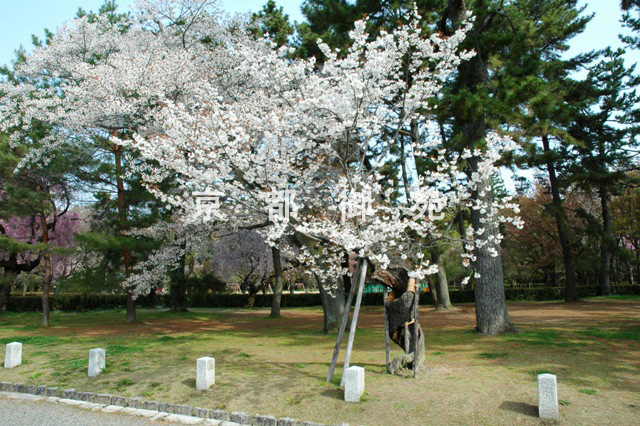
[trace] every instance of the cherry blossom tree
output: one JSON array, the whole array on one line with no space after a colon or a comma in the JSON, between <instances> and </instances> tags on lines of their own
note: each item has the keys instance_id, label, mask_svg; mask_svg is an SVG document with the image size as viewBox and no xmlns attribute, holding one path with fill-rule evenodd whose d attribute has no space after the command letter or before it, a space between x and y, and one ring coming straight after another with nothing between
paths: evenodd
<instances>
[{"instance_id":1,"label":"cherry blossom tree","mask_svg":"<svg viewBox=\"0 0 640 426\"><path fill-rule=\"evenodd\" d=\"M174 220L186 229L195 226L223 232L245 229L257 229L272 248L277 294L282 285L281 260L282 240L299 235L304 243L295 257L317 277L339 277L350 272L344 265L345 252L358 259L362 281L370 264L379 279L403 293L407 291L406 279L422 279L438 270L424 254L431 245L455 239L448 226L437 226L437 211L455 213L461 206L483 212L484 221L466 230L464 264L474 260L473 248L486 247L496 255L501 236L494 231L501 220L521 225L517 216L502 213L513 206L508 199L497 205L483 189L496 171L495 164L505 150L512 149L509 141L493 133L486 138L486 149L453 153L442 149L437 129L430 119L433 99L461 62L474 55L457 49L472 24L470 15L453 35L426 35L415 10L409 10L396 30L369 35L365 21L358 21L350 33L351 45L345 52L333 51L319 39L319 47L326 59L319 68L314 59L291 60L288 48L272 46L268 39L256 41L241 21L224 21L215 2L201 0L139 1L133 19L79 18L61 29L47 46L34 52L20 72L35 79L44 76L60 82L54 90L27 84L9 89L14 103L3 110L20 107L28 116L51 123L59 132L50 145L63 143L62 135L72 134L75 140L97 141L111 148L122 177L122 150L134 152L146 161L128 162L129 172L141 175L149 190L174 211ZM408 133L414 134L413 157L423 156L433 166L404 187L404 198L394 195L395 187L384 174L398 136ZM150 289L153 275L143 268L139 276L128 281L136 287L129 295ZM215 194L215 207L204 214L197 194ZM149 259L160 267L170 263L170 249ZM121 179L117 182L124 229L126 225L126 207ZM170 177L175 183L168 191L160 184ZM336 279L323 281L333 292ZM132 272L125 253L126 270ZM470 163L474 172L464 173Z\"/></svg>"},{"instance_id":2,"label":"cherry blossom tree","mask_svg":"<svg viewBox=\"0 0 640 426\"><path fill-rule=\"evenodd\" d=\"M456 46L464 36L464 29L447 39L436 36L421 38L417 16L406 16L409 23L392 34L384 33L371 42L362 21L351 34L353 45L344 56L330 50L321 43L327 59L321 70L314 70L314 61L291 60L286 57L287 49L272 49L248 39L236 39L232 51L224 51L226 61L211 61L209 75L230 74L225 80L202 81L199 92L184 102L167 101L154 120L163 131L135 134L132 145L146 157L158 161L161 167L145 175L150 183L173 172L184 189L215 191L222 195L222 202L213 219L218 224L258 227L272 245L285 234L300 232L322 242L327 247L321 256L335 256L334 268L314 271L322 274L343 272L338 259L345 250L369 259L385 270L393 261L408 268L412 277L422 278L433 269L421 250L420 239L407 236L412 232L420 236L443 236L426 214L415 215L416 206L436 202L446 209L469 203L476 183L496 172L494 164L507 144L497 135L489 136L487 153L478 150L451 156L437 150L440 142L434 134L424 137L416 148L415 155L429 155L438 166L432 173L421 177L412 192L412 202L395 203L390 197L390 188L382 179L380 171L388 155L387 142L379 138L383 128L394 128L398 134L406 129L412 120L420 119L423 129L431 128L418 112L429 108L428 100L435 95L457 64L472 53L456 54ZM194 198L187 192L183 194L158 193L159 197L185 213L184 220L199 220ZM359 220L341 220L341 212L350 207L350 196L369 193L366 207ZM479 162L478 172L466 177L458 164L472 158ZM289 204L290 217L269 215L273 208ZM403 65L414 70L411 83L402 79ZM469 237L469 244L482 244L480 232ZM492 219L499 220L500 208L509 206L494 206ZM477 201L475 208L488 208ZM376 157L368 155L378 148Z\"/></svg>"},{"instance_id":3,"label":"cherry blossom tree","mask_svg":"<svg viewBox=\"0 0 640 426\"><path fill-rule=\"evenodd\" d=\"M368 261L372 263L378 279L403 294L408 290L407 279L422 279L438 270L424 254L426 248L454 238L449 226L438 226L428 210L446 210L452 218L461 207L482 211L484 220L466 229L464 262L468 267L475 258L474 249L482 247L497 257L501 235L494 231L501 220L522 226L517 216L501 213L516 208L508 198L496 204L483 188L496 172L496 162L504 152L513 148L509 141L494 133L487 136L485 150L464 150L459 154L442 150L437 127L429 121L430 102L461 61L469 58L473 52L458 52L457 48L471 22L449 37L423 35L416 12L405 15L406 24L392 32L373 37L366 32L366 22L358 22L350 35L352 43L347 52L333 52L319 40L326 60L318 70L314 60L290 60L287 48L274 49L241 36L233 40L232 48L212 52L218 60L208 61L208 75L225 75L224 79L203 81L192 99L166 102L156 113L157 132L137 132L131 145L145 157L158 161L160 167L146 174L148 182L173 174L187 192L180 194L156 194L184 214L185 221L199 221L198 209L191 191L209 190L220 195L221 202L210 222L217 226L257 228L274 248L274 264L278 278L279 241L285 235L303 235L317 247L304 246L298 259L319 277L339 276L346 272L342 261L345 251L361 259L360 274L366 275ZM410 187L405 181L405 199L393 197L394 187L382 173L391 157L390 149L399 135L417 132L412 155L424 157L434 165Z\"/></svg>"}]
</instances>

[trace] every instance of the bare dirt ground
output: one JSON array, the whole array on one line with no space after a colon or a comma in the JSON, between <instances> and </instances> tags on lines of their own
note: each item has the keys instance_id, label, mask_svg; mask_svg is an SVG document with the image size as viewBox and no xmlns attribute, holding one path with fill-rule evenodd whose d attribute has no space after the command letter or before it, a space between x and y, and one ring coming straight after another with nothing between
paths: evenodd
<instances>
[{"instance_id":1,"label":"bare dirt ground","mask_svg":"<svg viewBox=\"0 0 640 426\"><path fill-rule=\"evenodd\" d=\"M421 308L421 321L426 331L427 365L417 380L385 374L382 307L363 307L351 364L366 367L366 393L361 404L345 404L338 384L324 382L336 336L321 333L322 313L320 308L286 309L282 318L268 319L268 310L195 309L185 314L173 314L157 310L140 310L138 324L126 324L122 311L103 311L80 314L53 313L51 329L39 328L37 314L8 314L0 318L0 342L23 340L25 365L11 370L0 370L0 380L68 387L206 407L290 417L320 422L379 425L464 424L538 424L536 374L550 372L558 376L561 420L552 423L637 425L640 417L640 300L594 299L579 303L510 303L509 315L521 332L498 336L483 336L473 332L475 317L474 305L458 305L458 311L436 312L430 307ZM217 378L215 387L205 393L195 391L195 358L208 355L216 357ZM92 347L107 348L108 367L104 374L95 379L86 378L87 354Z\"/></svg>"}]
</instances>

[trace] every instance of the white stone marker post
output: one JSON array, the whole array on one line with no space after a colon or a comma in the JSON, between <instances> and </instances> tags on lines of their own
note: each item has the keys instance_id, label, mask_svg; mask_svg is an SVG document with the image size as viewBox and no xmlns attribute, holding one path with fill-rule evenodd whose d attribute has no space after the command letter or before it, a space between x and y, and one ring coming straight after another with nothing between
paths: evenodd
<instances>
[{"instance_id":1,"label":"white stone marker post","mask_svg":"<svg viewBox=\"0 0 640 426\"><path fill-rule=\"evenodd\" d=\"M344 379L345 383L344 400L348 402L359 402L365 388L365 372L364 368L356 366L351 366L344 371Z\"/></svg>"},{"instance_id":2,"label":"white stone marker post","mask_svg":"<svg viewBox=\"0 0 640 426\"><path fill-rule=\"evenodd\" d=\"M89 350L89 356L88 377L95 377L99 375L106 366L106 353L104 349L98 348Z\"/></svg>"},{"instance_id":3,"label":"white stone marker post","mask_svg":"<svg viewBox=\"0 0 640 426\"><path fill-rule=\"evenodd\" d=\"M539 417L545 419L554 419L559 417L558 408L557 385L556 376L552 374L540 374L537 376L538 384L538 393Z\"/></svg>"},{"instance_id":4,"label":"white stone marker post","mask_svg":"<svg viewBox=\"0 0 640 426\"><path fill-rule=\"evenodd\" d=\"M196 386L197 390L208 390L215 382L215 358L211 357L203 357L198 359L197 360L197 369Z\"/></svg>"},{"instance_id":5,"label":"white stone marker post","mask_svg":"<svg viewBox=\"0 0 640 426\"><path fill-rule=\"evenodd\" d=\"M6 345L6 351L5 355L4 368L14 368L22 363L22 344L18 342L14 342Z\"/></svg>"}]
</instances>

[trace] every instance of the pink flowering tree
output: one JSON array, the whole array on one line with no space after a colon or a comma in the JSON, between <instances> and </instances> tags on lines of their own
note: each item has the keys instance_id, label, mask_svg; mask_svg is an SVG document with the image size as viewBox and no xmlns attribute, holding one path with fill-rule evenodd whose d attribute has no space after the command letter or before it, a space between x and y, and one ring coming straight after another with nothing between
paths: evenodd
<instances>
[{"instance_id":1,"label":"pink flowering tree","mask_svg":"<svg viewBox=\"0 0 640 426\"><path fill-rule=\"evenodd\" d=\"M77 215L69 211L70 205L70 193L66 184L68 172L59 168L63 163L54 158L45 168L40 167L16 171L7 166L16 164L17 157L11 154L16 152L6 145L8 155L4 156L2 162L4 175L0 186L0 199L2 203L0 210L0 265L4 274L3 285L0 291L1 309L6 309L12 285L20 273L41 270L43 275L42 296L43 326L49 326L49 293L58 279L65 277L73 271L72 261L69 257L74 243L73 235L78 225Z\"/></svg>"}]
</instances>

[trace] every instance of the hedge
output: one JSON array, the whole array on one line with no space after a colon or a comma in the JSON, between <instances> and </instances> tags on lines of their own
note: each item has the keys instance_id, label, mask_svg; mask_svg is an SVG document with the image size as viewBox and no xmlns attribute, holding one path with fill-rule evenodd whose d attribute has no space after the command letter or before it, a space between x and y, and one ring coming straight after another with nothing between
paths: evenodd
<instances>
[{"instance_id":1,"label":"hedge","mask_svg":"<svg viewBox=\"0 0 640 426\"><path fill-rule=\"evenodd\" d=\"M50 296L50 305L52 310L67 311L83 311L97 309L105 309L124 308L126 304L126 295L100 294L61 294ZM238 308L251 307L270 307L272 296L268 294L257 294L252 296L241 294L211 293L213 294L193 294L189 296L189 306L194 307ZM537 301L560 300L564 299L565 288L561 287L543 287L539 288L505 288L505 294L508 301ZM281 306L285 308L321 306L321 302L319 293L298 294L292 295L283 291ZM25 312L32 312L41 311L41 299L39 295L11 296L8 306L8 311ZM451 303L474 303L474 290L457 290L451 289L450 294ZM640 295L640 285L635 285L612 286L611 291L613 295ZM365 293L362 300L362 304L368 306L383 305L383 297L381 293ZM598 286L579 286L578 291L580 297L596 296ZM424 305L431 304L433 300L431 293L421 293L420 303ZM169 306L170 297L167 295L157 296L157 306ZM149 307L152 301L149 297L137 299L137 305L143 307Z\"/></svg>"},{"instance_id":2,"label":"hedge","mask_svg":"<svg viewBox=\"0 0 640 426\"><path fill-rule=\"evenodd\" d=\"M126 307L127 294L60 294L56 295L52 294L49 299L50 307L52 311L83 311L99 309L113 309ZM42 310L42 301L40 295L28 295L24 296L12 295L9 300L8 307L8 311L21 312L36 312ZM138 298L137 305L142 306L150 306L150 298Z\"/></svg>"}]
</instances>

